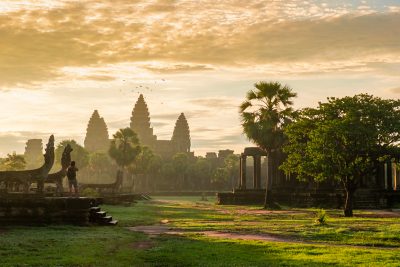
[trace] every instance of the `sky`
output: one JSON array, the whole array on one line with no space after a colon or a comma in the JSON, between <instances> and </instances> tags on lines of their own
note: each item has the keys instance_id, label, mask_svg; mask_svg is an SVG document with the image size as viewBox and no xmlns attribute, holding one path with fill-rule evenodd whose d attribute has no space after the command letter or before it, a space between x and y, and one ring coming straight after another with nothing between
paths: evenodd
<instances>
[{"instance_id":1,"label":"sky","mask_svg":"<svg viewBox=\"0 0 400 267\"><path fill-rule=\"evenodd\" d=\"M192 149L198 155L222 149L234 149L237 154L246 146L252 146L242 133L238 107L256 81L278 81L291 87L299 95L295 100L295 109L314 105L330 96L341 96L367 93L386 98L400 98L400 0L331 1L255 0L82 0L27 0L23 1L1 0L0 8L0 157L12 152L23 153L26 140L33 138L43 138L45 144L50 134L54 134L57 142L67 139L74 139L83 144L88 120L95 109L105 118L110 136L121 128L128 127L132 110L139 94L143 93L148 104L154 133L161 139L171 139L175 122L181 112L185 112L191 129Z\"/></svg>"}]
</instances>

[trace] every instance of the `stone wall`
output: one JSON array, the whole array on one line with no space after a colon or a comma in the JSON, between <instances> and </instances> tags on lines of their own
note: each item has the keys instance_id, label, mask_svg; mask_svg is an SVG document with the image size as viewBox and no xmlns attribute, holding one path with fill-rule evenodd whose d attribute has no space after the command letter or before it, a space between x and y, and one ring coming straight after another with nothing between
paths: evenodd
<instances>
[{"instance_id":1,"label":"stone wall","mask_svg":"<svg viewBox=\"0 0 400 267\"><path fill-rule=\"evenodd\" d=\"M89 208L97 204L95 199L81 197L77 198L61 197L39 197L31 195L20 195L14 196L0 197L0 224L5 225L15 224L26 225L49 224L64 224L87 225L89 222Z\"/></svg>"},{"instance_id":2,"label":"stone wall","mask_svg":"<svg viewBox=\"0 0 400 267\"><path fill-rule=\"evenodd\" d=\"M339 190L335 192L330 191L308 192L292 192L281 190L273 190L272 195L273 201L279 204L294 207L309 207L332 208L342 208L344 204L344 192ZM382 209L389 208L397 204L400 204L400 191L389 192L382 190L369 190L361 189L355 192L354 208L359 209ZM224 205L264 205L265 190L236 190L235 192L221 193L217 193L217 203Z\"/></svg>"}]
</instances>

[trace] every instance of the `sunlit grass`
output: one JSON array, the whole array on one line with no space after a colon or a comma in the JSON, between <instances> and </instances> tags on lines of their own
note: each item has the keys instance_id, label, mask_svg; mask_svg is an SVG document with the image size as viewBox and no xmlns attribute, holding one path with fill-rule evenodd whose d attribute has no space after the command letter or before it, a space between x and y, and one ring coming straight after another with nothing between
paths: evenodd
<instances>
[{"instance_id":1,"label":"sunlit grass","mask_svg":"<svg viewBox=\"0 0 400 267\"><path fill-rule=\"evenodd\" d=\"M63 226L33 227L12 227L0 228L0 266L191 266L314 266L329 265L352 266L356 265L375 266L397 266L400 261L400 222L398 218L371 218L371 212L357 210L355 214L360 217L343 218L340 210L327 210L328 218L327 225L315 226L316 209L291 209L266 213L260 207L230 206L215 206L215 199L210 197L208 201L200 201L200 197L158 197L149 202L141 202L129 207L115 206L103 206L102 209L107 211L121 223L116 227L91 226L87 227ZM128 230L131 226L160 224L161 220L167 220L170 227L182 229L185 233L180 236L163 235L152 237ZM222 232L245 233L271 235L288 240L284 242L272 242L209 237L200 233L209 230ZM135 244L152 241L148 249L138 249Z\"/></svg>"}]
</instances>

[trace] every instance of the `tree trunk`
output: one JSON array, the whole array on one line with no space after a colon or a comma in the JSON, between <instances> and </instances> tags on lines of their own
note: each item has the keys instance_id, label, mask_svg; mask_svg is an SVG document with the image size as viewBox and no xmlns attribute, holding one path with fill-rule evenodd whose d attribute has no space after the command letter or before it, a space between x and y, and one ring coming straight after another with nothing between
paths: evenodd
<instances>
[{"instance_id":1,"label":"tree trunk","mask_svg":"<svg viewBox=\"0 0 400 267\"><path fill-rule=\"evenodd\" d=\"M273 163L272 165L273 159L272 154L270 150L266 152L268 156L267 161L267 168L266 185L266 189L264 203L264 209L266 209L271 208L273 203L272 198L271 190L270 185L272 181L272 171Z\"/></svg>"},{"instance_id":2,"label":"tree trunk","mask_svg":"<svg viewBox=\"0 0 400 267\"><path fill-rule=\"evenodd\" d=\"M354 194L355 190L353 189L346 189L346 198L344 210L344 216L347 217L353 217L353 206Z\"/></svg>"}]
</instances>

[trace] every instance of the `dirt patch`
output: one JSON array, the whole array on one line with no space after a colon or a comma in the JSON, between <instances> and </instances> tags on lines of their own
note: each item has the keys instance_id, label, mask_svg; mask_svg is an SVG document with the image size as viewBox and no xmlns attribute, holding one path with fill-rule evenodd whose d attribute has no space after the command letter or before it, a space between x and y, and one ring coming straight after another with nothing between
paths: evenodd
<instances>
[{"instance_id":1,"label":"dirt patch","mask_svg":"<svg viewBox=\"0 0 400 267\"><path fill-rule=\"evenodd\" d=\"M364 214L355 214L354 217L358 217L377 218L400 218L400 211L381 210L370 210L367 212L371 212L372 213Z\"/></svg>"},{"instance_id":2,"label":"dirt patch","mask_svg":"<svg viewBox=\"0 0 400 267\"><path fill-rule=\"evenodd\" d=\"M293 243L311 245L333 246L338 247L362 248L365 249L379 249L396 250L399 248L385 247L376 247L355 245L337 244L299 240L287 238L266 234L249 234L229 232L211 231L186 231L182 229L169 227L166 225L153 225L149 226L144 226L128 227L129 231L141 232L149 235L150 236L154 236L166 234L167 235L175 235L194 234L198 234L213 238L230 239L244 240L259 241L280 242L287 243Z\"/></svg>"},{"instance_id":3,"label":"dirt patch","mask_svg":"<svg viewBox=\"0 0 400 267\"><path fill-rule=\"evenodd\" d=\"M261 210L263 209L257 210L239 209L240 210L235 210L232 212L242 215L257 215L272 214L281 215L279 214L288 215L305 215L309 213L303 211L285 210Z\"/></svg>"},{"instance_id":4,"label":"dirt patch","mask_svg":"<svg viewBox=\"0 0 400 267\"><path fill-rule=\"evenodd\" d=\"M128 227L128 228L130 231L141 232L151 236L155 236L163 234L178 235L180 235L186 232L181 229L172 228L167 225L151 225L149 226L144 226Z\"/></svg>"},{"instance_id":5,"label":"dirt patch","mask_svg":"<svg viewBox=\"0 0 400 267\"><path fill-rule=\"evenodd\" d=\"M139 241L132 244L131 243L131 247L137 250L147 250L152 248L155 247L155 242L154 242L150 240L147 240L143 241Z\"/></svg>"}]
</instances>

